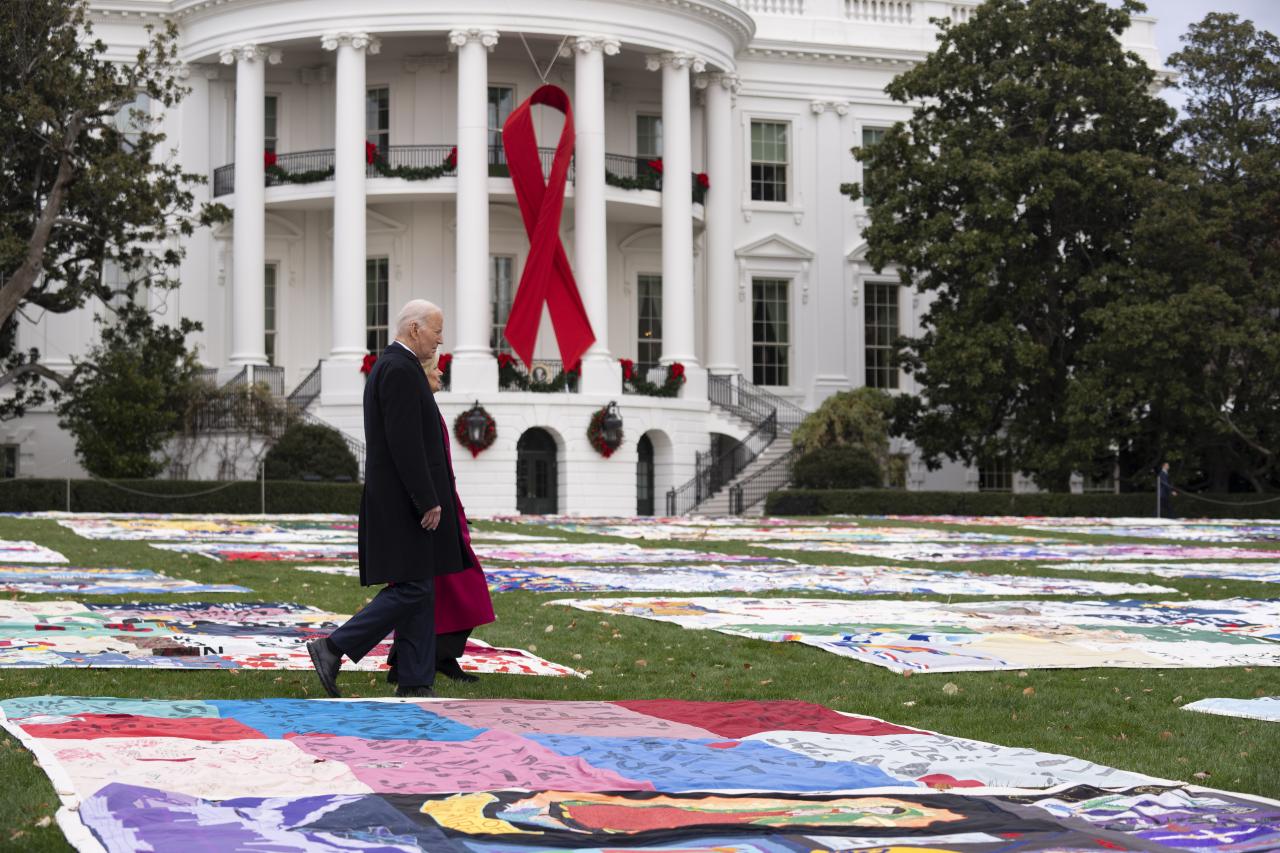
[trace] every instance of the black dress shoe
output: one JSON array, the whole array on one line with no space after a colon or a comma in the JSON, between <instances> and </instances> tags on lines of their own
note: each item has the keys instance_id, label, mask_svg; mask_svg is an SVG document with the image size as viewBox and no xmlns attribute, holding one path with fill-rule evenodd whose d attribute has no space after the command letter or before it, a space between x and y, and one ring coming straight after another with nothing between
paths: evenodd
<instances>
[{"instance_id":1,"label":"black dress shoe","mask_svg":"<svg viewBox=\"0 0 1280 853\"><path fill-rule=\"evenodd\" d=\"M428 686L398 686L395 691L395 696L399 698L435 698L434 690Z\"/></svg>"},{"instance_id":2,"label":"black dress shoe","mask_svg":"<svg viewBox=\"0 0 1280 853\"><path fill-rule=\"evenodd\" d=\"M310 640L306 645L317 675L326 693L333 698L340 698L340 692L336 683L336 678L341 666L341 656L332 653L326 638Z\"/></svg>"},{"instance_id":3,"label":"black dress shoe","mask_svg":"<svg viewBox=\"0 0 1280 853\"><path fill-rule=\"evenodd\" d=\"M480 679L476 676L466 672L461 668L458 659L454 658L445 658L437 660L436 669L437 673L444 675L449 678L457 681L466 682L476 682Z\"/></svg>"}]
</instances>

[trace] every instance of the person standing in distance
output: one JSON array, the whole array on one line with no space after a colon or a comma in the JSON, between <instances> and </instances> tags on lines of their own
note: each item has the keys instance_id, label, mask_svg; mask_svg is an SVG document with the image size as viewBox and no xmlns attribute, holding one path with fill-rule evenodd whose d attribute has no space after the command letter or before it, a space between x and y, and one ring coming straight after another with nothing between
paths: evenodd
<instances>
[{"instance_id":1,"label":"person standing in distance","mask_svg":"<svg viewBox=\"0 0 1280 853\"><path fill-rule=\"evenodd\" d=\"M1158 517L1165 518L1175 518L1171 499L1178 494L1172 486L1169 473L1169 464L1166 460L1161 465L1158 476Z\"/></svg>"},{"instance_id":2,"label":"person standing in distance","mask_svg":"<svg viewBox=\"0 0 1280 853\"><path fill-rule=\"evenodd\" d=\"M366 472L360 507L358 544L361 585L386 584L371 602L329 636L306 644L317 675L328 696L340 697L337 680L344 654L356 663L395 630L399 681L397 697L431 696L435 676L434 577L473 567L462 544L448 467L442 419L420 363L435 354L443 336L444 313L425 299L408 302L397 316L396 337L376 361L366 381L363 402L366 449Z\"/></svg>"}]
</instances>

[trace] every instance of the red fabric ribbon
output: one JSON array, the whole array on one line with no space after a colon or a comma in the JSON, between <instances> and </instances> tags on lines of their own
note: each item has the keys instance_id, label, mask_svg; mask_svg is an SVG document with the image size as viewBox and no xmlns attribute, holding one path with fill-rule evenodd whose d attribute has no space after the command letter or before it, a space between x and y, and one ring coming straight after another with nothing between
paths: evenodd
<instances>
[{"instance_id":1,"label":"red fabric ribbon","mask_svg":"<svg viewBox=\"0 0 1280 853\"><path fill-rule=\"evenodd\" d=\"M513 185L531 247L503 335L530 369L544 301L548 309L565 369L574 369L595 338L559 235L565 188L574 142L574 125L568 93L555 86L543 85L510 114L503 127L503 144ZM564 126L557 145L549 176L544 177L530 111L536 103L561 111L565 115Z\"/></svg>"}]
</instances>

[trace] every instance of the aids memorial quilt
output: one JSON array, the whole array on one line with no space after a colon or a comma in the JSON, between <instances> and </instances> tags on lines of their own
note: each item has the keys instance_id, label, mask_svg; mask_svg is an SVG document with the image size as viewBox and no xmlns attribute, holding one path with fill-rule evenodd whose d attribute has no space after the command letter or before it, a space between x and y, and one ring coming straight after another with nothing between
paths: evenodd
<instances>
[{"instance_id":1,"label":"aids memorial quilt","mask_svg":"<svg viewBox=\"0 0 1280 853\"><path fill-rule=\"evenodd\" d=\"M1172 593L1172 588L1153 585L1100 582L1076 579L1009 575L985 575L963 571L947 571L884 566L784 565L760 567L749 564L728 566L710 564L673 567L642 565L488 567L485 572L491 591L576 592L616 591L639 592L757 592L769 590L805 590L867 595L902 594L988 596L1015 595L1105 595ZM323 567L299 567L310 570Z\"/></svg>"},{"instance_id":2,"label":"aids memorial quilt","mask_svg":"<svg viewBox=\"0 0 1280 853\"><path fill-rule=\"evenodd\" d=\"M855 524L731 526L722 524L708 525L698 522L610 523L598 521L556 522L545 526L552 530L611 536L628 539L714 542L719 541L771 542L784 541L838 541L894 543L945 542L1029 543L1047 540L1042 536L989 533L982 531L963 531L895 526L880 526Z\"/></svg>"},{"instance_id":3,"label":"aids memorial quilt","mask_svg":"<svg viewBox=\"0 0 1280 853\"><path fill-rule=\"evenodd\" d=\"M68 562L67 558L58 552L31 541L0 540L0 563L15 563L28 564L32 563L47 564L64 564Z\"/></svg>"},{"instance_id":4,"label":"aids memorial quilt","mask_svg":"<svg viewBox=\"0 0 1280 853\"><path fill-rule=\"evenodd\" d=\"M138 603L115 605L50 600L44 601L0 601L0 668L115 668L312 670L305 642L328 634L349 617L294 603ZM470 639L460 665L466 670L479 673L580 676L576 671L522 650L493 647ZM344 663L344 670L385 671L389 643L382 644L356 664Z\"/></svg>"},{"instance_id":5,"label":"aids memorial quilt","mask_svg":"<svg viewBox=\"0 0 1280 853\"><path fill-rule=\"evenodd\" d=\"M350 544L321 543L317 544L213 542L165 542L151 543L151 547L162 550L205 557L217 561L260 561L277 562L310 561L326 562L331 561L347 562L358 560L357 546L354 541Z\"/></svg>"},{"instance_id":6,"label":"aids memorial quilt","mask_svg":"<svg viewBox=\"0 0 1280 853\"><path fill-rule=\"evenodd\" d=\"M915 543L911 544L828 541L783 542L756 543L756 547L787 551L822 552L892 560L932 562L1024 561L1173 560L1199 560L1280 559L1280 550L1164 544L1050 544Z\"/></svg>"},{"instance_id":7,"label":"aids memorial quilt","mask_svg":"<svg viewBox=\"0 0 1280 853\"><path fill-rule=\"evenodd\" d=\"M1198 789L1066 756L957 738L800 702L441 700L156 700L38 696L0 701L3 727L32 751L62 800L57 821L79 851L239 850L506 853L558 850L766 853L864 849L996 851L1107 850L1260 850L1280 840L1280 807L1266 801Z\"/></svg>"},{"instance_id":8,"label":"aids memorial quilt","mask_svg":"<svg viewBox=\"0 0 1280 853\"><path fill-rule=\"evenodd\" d=\"M498 546L478 544L474 550L482 562L495 561L521 563L686 563L694 562L715 563L745 563L778 564L794 562L780 557L751 555L734 555L679 548L649 548L627 543L589 542L561 543Z\"/></svg>"},{"instance_id":9,"label":"aids memorial quilt","mask_svg":"<svg viewBox=\"0 0 1280 853\"><path fill-rule=\"evenodd\" d=\"M37 696L0 701L0 723L34 753L62 800L57 822L77 850L94 852L226 850L524 853L562 849L648 853L799 853L817 850L951 850L978 853L1065 850L1261 850L1280 841L1280 808L1274 803L1180 785L1066 756L957 738L800 702L428 700L155 700Z\"/></svg>"},{"instance_id":10,"label":"aids memorial quilt","mask_svg":"<svg viewBox=\"0 0 1280 853\"><path fill-rule=\"evenodd\" d=\"M1248 699L1228 698L1206 698L1182 706L1183 710L1276 722L1280 722L1280 697L1261 697Z\"/></svg>"},{"instance_id":11,"label":"aids memorial quilt","mask_svg":"<svg viewBox=\"0 0 1280 853\"><path fill-rule=\"evenodd\" d=\"M187 542L191 541L252 544L267 543L315 544L329 543L347 544L356 542L357 517L352 515L316 514L256 516L171 514L57 514L48 514L63 527L87 539L112 541Z\"/></svg>"},{"instance_id":12,"label":"aids memorial quilt","mask_svg":"<svg viewBox=\"0 0 1280 853\"><path fill-rule=\"evenodd\" d=\"M1264 522L1236 520L1207 520L1183 521L1164 519L1086 519L1067 521L1025 520L1017 526L1027 529L1055 533L1068 533L1098 536L1226 543L1235 542L1260 542L1280 540L1280 522Z\"/></svg>"},{"instance_id":13,"label":"aids memorial quilt","mask_svg":"<svg viewBox=\"0 0 1280 853\"><path fill-rule=\"evenodd\" d=\"M622 598L564 599L548 602L598 613L632 616L774 642L797 642L900 672L928 673L1043 668L1280 666L1280 599L1231 599L1216 601L1007 601L956 603L896 600L890 612L881 602L826 599L701 597L697 598Z\"/></svg>"},{"instance_id":14,"label":"aids memorial quilt","mask_svg":"<svg viewBox=\"0 0 1280 853\"><path fill-rule=\"evenodd\" d=\"M1280 583L1280 563L1240 562L1189 562L1150 563L1111 562L1103 563L1091 563L1083 562L1054 564L1053 570L1068 571L1096 572L1151 575L1164 578L1198 578Z\"/></svg>"},{"instance_id":15,"label":"aids memorial quilt","mask_svg":"<svg viewBox=\"0 0 1280 853\"><path fill-rule=\"evenodd\" d=\"M27 594L131 595L140 594L174 594L245 593L253 591L246 587L230 584L207 584L189 580L172 578L147 570L124 568L87 568L39 566L18 566L0 565L0 592Z\"/></svg>"}]
</instances>

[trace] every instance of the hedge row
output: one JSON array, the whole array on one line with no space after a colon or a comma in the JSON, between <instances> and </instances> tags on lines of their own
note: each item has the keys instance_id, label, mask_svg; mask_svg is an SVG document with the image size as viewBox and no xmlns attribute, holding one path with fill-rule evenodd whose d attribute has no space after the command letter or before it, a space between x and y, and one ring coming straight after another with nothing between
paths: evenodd
<instances>
[{"instance_id":1,"label":"hedge row","mask_svg":"<svg viewBox=\"0 0 1280 853\"><path fill-rule=\"evenodd\" d=\"M15 479L0 481L0 512L20 512L69 509L75 512L128 512L257 514L263 510L262 484L256 480L230 483L165 480L71 480L68 502L68 480ZM265 510L270 513L358 513L362 485L358 483L335 483L267 481L265 485Z\"/></svg>"},{"instance_id":2,"label":"hedge row","mask_svg":"<svg viewBox=\"0 0 1280 853\"><path fill-rule=\"evenodd\" d=\"M1142 517L1155 515L1155 493L1098 494L1037 493L1025 494L982 492L939 492L878 489L831 490L789 489L771 493L766 502L765 514L773 516L836 515L974 515ZM1223 503L1211 503L1183 494L1174 499L1173 508L1182 517L1223 518L1280 518L1280 496L1275 496L1275 502L1258 504L1274 496L1250 494L1204 495L1200 497Z\"/></svg>"}]
</instances>

